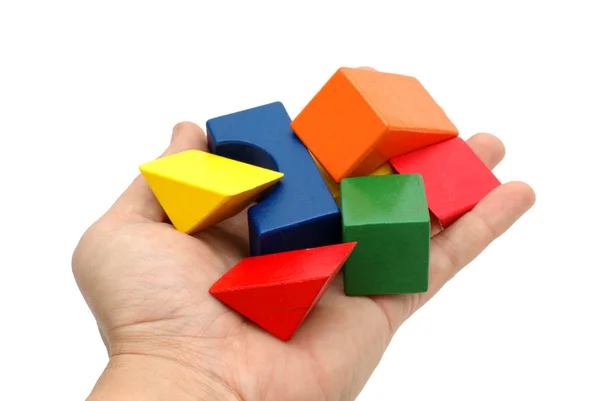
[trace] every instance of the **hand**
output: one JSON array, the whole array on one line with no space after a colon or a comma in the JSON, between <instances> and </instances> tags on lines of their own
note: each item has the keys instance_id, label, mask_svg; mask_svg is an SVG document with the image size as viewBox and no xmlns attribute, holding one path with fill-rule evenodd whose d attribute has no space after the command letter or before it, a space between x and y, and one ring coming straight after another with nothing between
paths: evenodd
<instances>
[{"instance_id":1,"label":"hand","mask_svg":"<svg viewBox=\"0 0 600 401\"><path fill-rule=\"evenodd\" d=\"M289 342L283 342L260 329L209 295L208 288L224 273L246 255L248 243L246 212L193 236L176 231L169 223L163 211L142 176L138 176L107 213L91 226L83 236L73 255L73 272L83 295L96 319L110 358L107 368L98 381L89 399L105 399L199 400L291 401L300 400L351 400L356 397L372 373L395 332L403 322L439 291L441 287L511 225L534 204L535 194L528 185L518 182L505 184L493 191L472 210L443 232L432 226L430 269L430 291L422 294L367 297L349 297L344 295L341 275L336 279L321 301ZM205 134L193 123L180 123L174 129L171 143L163 156L189 149L207 150ZM495 136L479 133L468 140L469 145L491 169L504 157L504 146Z\"/></svg>"}]
</instances>

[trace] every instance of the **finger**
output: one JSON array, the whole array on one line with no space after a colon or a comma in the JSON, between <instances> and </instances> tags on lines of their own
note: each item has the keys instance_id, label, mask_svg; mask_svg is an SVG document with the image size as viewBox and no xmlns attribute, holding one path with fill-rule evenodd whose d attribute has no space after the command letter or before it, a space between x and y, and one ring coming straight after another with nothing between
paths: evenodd
<instances>
[{"instance_id":1,"label":"finger","mask_svg":"<svg viewBox=\"0 0 600 401\"><path fill-rule=\"evenodd\" d=\"M173 129L171 140L170 144L161 157L181 152L186 150L195 149L204 151L208 150L206 135L202 129L197 125L191 122L179 122Z\"/></svg>"},{"instance_id":2,"label":"finger","mask_svg":"<svg viewBox=\"0 0 600 401\"><path fill-rule=\"evenodd\" d=\"M166 216L161 206L142 175L140 174L117 200L107 214L121 221L133 220L140 221L150 221L161 222L166 220ZM191 149L207 150L207 143L206 136L201 128L196 124L189 122L180 122L173 129L170 145L167 148L159 157L163 157Z\"/></svg>"},{"instance_id":3,"label":"finger","mask_svg":"<svg viewBox=\"0 0 600 401\"><path fill-rule=\"evenodd\" d=\"M467 143L473 151L486 166L492 171L503 159L505 155L505 149L504 145L500 139L493 135L488 133L478 133L466 140ZM441 225L436 217L430 213L431 225L431 236L433 237L442 231Z\"/></svg>"},{"instance_id":4,"label":"finger","mask_svg":"<svg viewBox=\"0 0 600 401\"><path fill-rule=\"evenodd\" d=\"M467 143L483 163L492 171L505 157L505 146L499 138L489 133L477 133L466 140Z\"/></svg>"},{"instance_id":5,"label":"finger","mask_svg":"<svg viewBox=\"0 0 600 401\"><path fill-rule=\"evenodd\" d=\"M476 257L492 242L501 235L517 221L535 202L535 193L527 184L520 182L513 182L498 187L478 204L474 209L463 216L447 229L432 239L431 248L431 272L430 285L432 292L436 292L449 280Z\"/></svg>"},{"instance_id":6,"label":"finger","mask_svg":"<svg viewBox=\"0 0 600 401\"><path fill-rule=\"evenodd\" d=\"M430 226L431 226L430 231L430 237L432 237L436 235L441 232L443 228L438 218L430 211L429 210Z\"/></svg>"},{"instance_id":7,"label":"finger","mask_svg":"<svg viewBox=\"0 0 600 401\"><path fill-rule=\"evenodd\" d=\"M431 239L429 290L425 293L405 295L379 296L373 298L386 314L391 327L394 332L400 325L405 320L441 289L443 285L476 257L492 242L501 235L517 221L535 202L535 193L527 184L520 182L512 182L500 186L490 193L472 210L461 217L450 227Z\"/></svg>"}]
</instances>

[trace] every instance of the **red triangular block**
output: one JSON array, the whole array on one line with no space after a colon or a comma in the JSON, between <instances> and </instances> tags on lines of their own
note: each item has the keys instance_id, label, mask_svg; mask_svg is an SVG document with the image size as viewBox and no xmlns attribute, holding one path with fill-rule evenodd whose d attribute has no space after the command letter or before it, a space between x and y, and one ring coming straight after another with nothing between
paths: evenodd
<instances>
[{"instance_id":1,"label":"red triangular block","mask_svg":"<svg viewBox=\"0 0 600 401\"><path fill-rule=\"evenodd\" d=\"M245 258L226 273L208 291L219 300L283 341L289 340L320 299L355 247L356 242L328 246Z\"/></svg>"}]
</instances>

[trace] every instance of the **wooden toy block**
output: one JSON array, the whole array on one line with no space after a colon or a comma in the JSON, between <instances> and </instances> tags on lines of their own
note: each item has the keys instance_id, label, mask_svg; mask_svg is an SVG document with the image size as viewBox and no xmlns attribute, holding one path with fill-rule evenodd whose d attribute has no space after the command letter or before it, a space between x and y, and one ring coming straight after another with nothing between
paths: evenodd
<instances>
[{"instance_id":1,"label":"wooden toy block","mask_svg":"<svg viewBox=\"0 0 600 401\"><path fill-rule=\"evenodd\" d=\"M323 178L330 192L338 205L340 205L340 195L339 184L335 182L314 156L311 153L311 156Z\"/></svg>"},{"instance_id":2,"label":"wooden toy block","mask_svg":"<svg viewBox=\"0 0 600 401\"><path fill-rule=\"evenodd\" d=\"M439 220L441 225L446 228L463 215L469 211L484 197L501 183L490 170L479 158L462 138L457 137L392 159L390 163L399 174L419 174L423 177L429 208L434 216Z\"/></svg>"},{"instance_id":3,"label":"wooden toy block","mask_svg":"<svg viewBox=\"0 0 600 401\"><path fill-rule=\"evenodd\" d=\"M385 163L369 175L374 176L388 175L395 174L395 172L389 163Z\"/></svg>"},{"instance_id":4,"label":"wooden toy block","mask_svg":"<svg viewBox=\"0 0 600 401\"><path fill-rule=\"evenodd\" d=\"M160 158L142 165L139 168L171 222L177 230L187 233L199 231L228 218L238 213L253 202L263 192L278 182L283 177L282 173L229 159L198 150L189 150L172 155Z\"/></svg>"},{"instance_id":5,"label":"wooden toy block","mask_svg":"<svg viewBox=\"0 0 600 401\"><path fill-rule=\"evenodd\" d=\"M422 178L418 175L395 175L347 178L341 181L341 206L343 225L343 241L348 242L357 242L357 246L348 259L344 267L344 278L345 294L352 296L412 293L426 292L428 287L430 239L430 220Z\"/></svg>"},{"instance_id":6,"label":"wooden toy block","mask_svg":"<svg viewBox=\"0 0 600 401\"><path fill-rule=\"evenodd\" d=\"M316 158L315 159L313 155L313 160L314 160L318 168L338 206L340 206L340 185L334 181L327 171L323 168ZM396 174L389 163L385 163L385 164L378 168L372 173L370 175L372 176L381 175L385 175Z\"/></svg>"},{"instance_id":7,"label":"wooden toy block","mask_svg":"<svg viewBox=\"0 0 600 401\"><path fill-rule=\"evenodd\" d=\"M284 176L277 186L266 196L261 197L258 204L251 207L248 212L249 221L250 253L254 256L336 244L341 242L341 214L337 205L309 152L290 128L290 118L282 103L276 102L211 119L206 124L210 151L222 156L282 172Z\"/></svg>"},{"instance_id":8,"label":"wooden toy block","mask_svg":"<svg viewBox=\"0 0 600 401\"><path fill-rule=\"evenodd\" d=\"M354 68L343 67L338 70L292 122L292 129L338 184L343 178L368 175L392 158L447 139L458 136L458 130L440 107L416 78L408 76Z\"/></svg>"},{"instance_id":9,"label":"wooden toy block","mask_svg":"<svg viewBox=\"0 0 600 401\"><path fill-rule=\"evenodd\" d=\"M289 340L301 324L317 304L354 248L357 243L347 243L323 247L245 258L225 274L208 291L219 300L283 341Z\"/></svg>"}]
</instances>

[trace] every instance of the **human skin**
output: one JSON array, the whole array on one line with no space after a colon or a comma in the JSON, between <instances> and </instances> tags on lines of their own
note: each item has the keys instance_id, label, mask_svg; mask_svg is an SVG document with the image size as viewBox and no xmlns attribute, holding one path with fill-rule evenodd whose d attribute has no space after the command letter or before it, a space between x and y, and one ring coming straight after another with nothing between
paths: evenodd
<instances>
[{"instance_id":1,"label":"human skin","mask_svg":"<svg viewBox=\"0 0 600 401\"><path fill-rule=\"evenodd\" d=\"M430 290L420 294L365 297L349 297L344 294L341 273L290 341L284 343L262 330L209 295L208 288L224 273L247 255L248 241L246 212L194 235L177 232L171 224L141 174L107 211L83 235L73 254L73 273L84 298L95 317L109 356L108 364L87 400L242 400L247 401L354 400L368 380L397 329L449 280L519 219L535 203L535 194L527 184L520 182L506 183L495 189L473 209L442 232L437 224L432 227L430 259ZM162 156L190 149L207 150L206 137L197 125L184 121L174 127L170 144ZM467 139L468 144L488 167L494 168L504 157L504 146L496 136L481 133Z\"/></svg>"}]
</instances>

